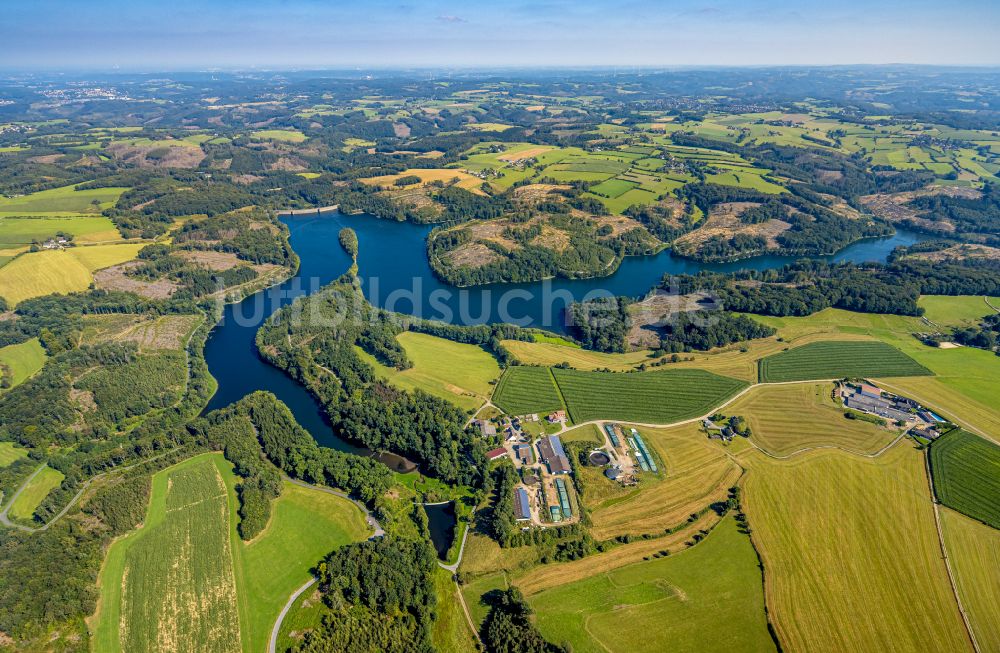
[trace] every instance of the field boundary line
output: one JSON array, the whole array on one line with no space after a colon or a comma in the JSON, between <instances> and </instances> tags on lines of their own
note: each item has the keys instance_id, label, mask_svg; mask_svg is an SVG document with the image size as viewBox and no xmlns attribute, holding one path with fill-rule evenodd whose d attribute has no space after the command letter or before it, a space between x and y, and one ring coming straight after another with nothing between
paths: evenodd
<instances>
[{"instance_id":1,"label":"field boundary line","mask_svg":"<svg viewBox=\"0 0 1000 653\"><path fill-rule=\"evenodd\" d=\"M957 607L962 618L965 629L975 653L981 653L981 649L976 638L969 619L961 600L950 561L941 526L939 510L939 503L936 496L930 464L929 450L923 452L925 473L927 477L939 546L945 566L950 585Z\"/></svg>"},{"instance_id":2,"label":"field boundary line","mask_svg":"<svg viewBox=\"0 0 1000 653\"><path fill-rule=\"evenodd\" d=\"M546 368L550 379L554 386L562 404L562 408L570 414L570 418L573 418L572 412L568 406L568 403L551 366L550 366Z\"/></svg>"}]
</instances>

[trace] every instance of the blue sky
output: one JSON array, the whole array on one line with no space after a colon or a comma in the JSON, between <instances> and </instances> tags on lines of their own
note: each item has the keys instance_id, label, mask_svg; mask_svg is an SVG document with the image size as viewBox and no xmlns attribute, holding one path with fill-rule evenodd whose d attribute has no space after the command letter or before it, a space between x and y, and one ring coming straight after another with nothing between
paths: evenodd
<instances>
[{"instance_id":1,"label":"blue sky","mask_svg":"<svg viewBox=\"0 0 1000 653\"><path fill-rule=\"evenodd\" d=\"M1000 3L995 0L866 0L626 0L619 2L588 0L429 1L397 0L6 0L0 19L0 68L129 68L173 70L215 67L341 67L649 65L654 66L879 63L1000 64Z\"/></svg>"}]
</instances>

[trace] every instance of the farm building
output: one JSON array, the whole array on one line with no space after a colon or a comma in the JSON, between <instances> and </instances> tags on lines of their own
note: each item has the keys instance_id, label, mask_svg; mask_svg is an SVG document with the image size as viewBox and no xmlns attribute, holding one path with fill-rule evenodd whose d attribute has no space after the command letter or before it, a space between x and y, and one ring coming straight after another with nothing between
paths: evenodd
<instances>
[{"instance_id":1,"label":"farm building","mask_svg":"<svg viewBox=\"0 0 1000 653\"><path fill-rule=\"evenodd\" d=\"M618 437L614 429L613 425L609 424L605 424L604 428L609 437L612 446L616 448L620 446L620 442Z\"/></svg>"},{"instance_id":2,"label":"farm building","mask_svg":"<svg viewBox=\"0 0 1000 653\"><path fill-rule=\"evenodd\" d=\"M568 492L564 479L558 478L554 480L559 499L560 508L563 516L567 518L572 517L572 511L568 497Z\"/></svg>"},{"instance_id":3,"label":"farm building","mask_svg":"<svg viewBox=\"0 0 1000 653\"><path fill-rule=\"evenodd\" d=\"M482 436L487 437L495 436L497 433L497 429L494 424L487 420L476 420L476 424L478 427Z\"/></svg>"},{"instance_id":4,"label":"farm building","mask_svg":"<svg viewBox=\"0 0 1000 653\"><path fill-rule=\"evenodd\" d=\"M515 491L515 500L514 507L516 520L521 521L531 520L531 516L529 499L527 491L523 488L517 488Z\"/></svg>"},{"instance_id":5,"label":"farm building","mask_svg":"<svg viewBox=\"0 0 1000 653\"><path fill-rule=\"evenodd\" d=\"M533 458L530 445L526 444L517 444L513 446L513 452L516 459L524 464L529 464L533 462Z\"/></svg>"},{"instance_id":6,"label":"farm building","mask_svg":"<svg viewBox=\"0 0 1000 653\"><path fill-rule=\"evenodd\" d=\"M546 418L549 423L558 423L566 421L566 412L563 410L559 410L549 414Z\"/></svg>"},{"instance_id":7,"label":"farm building","mask_svg":"<svg viewBox=\"0 0 1000 653\"><path fill-rule=\"evenodd\" d=\"M859 392L862 396L880 399L882 395L881 391L878 387L865 383L859 384Z\"/></svg>"},{"instance_id":8,"label":"farm building","mask_svg":"<svg viewBox=\"0 0 1000 653\"><path fill-rule=\"evenodd\" d=\"M507 453L506 448L500 447L495 449L488 451L486 455L488 460L493 461L504 457Z\"/></svg>"},{"instance_id":9,"label":"farm building","mask_svg":"<svg viewBox=\"0 0 1000 653\"><path fill-rule=\"evenodd\" d=\"M569 473L571 469L567 456L560 440L558 436L553 435L542 438L538 444L538 448L541 458L549 467L550 473L555 474L562 474Z\"/></svg>"}]
</instances>

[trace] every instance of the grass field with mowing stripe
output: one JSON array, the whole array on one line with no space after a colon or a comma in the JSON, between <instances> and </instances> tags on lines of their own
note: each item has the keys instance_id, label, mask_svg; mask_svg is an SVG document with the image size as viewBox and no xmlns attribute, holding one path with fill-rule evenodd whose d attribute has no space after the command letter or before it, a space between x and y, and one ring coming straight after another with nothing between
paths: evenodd
<instances>
[{"instance_id":1,"label":"grass field with mowing stripe","mask_svg":"<svg viewBox=\"0 0 1000 653\"><path fill-rule=\"evenodd\" d=\"M997 580L997 574L1000 569L1000 530L989 527L947 508L941 508L940 514L946 547L960 597L981 651L1000 651L1000 592L1000 584Z\"/></svg>"},{"instance_id":2,"label":"grass field with mowing stripe","mask_svg":"<svg viewBox=\"0 0 1000 653\"><path fill-rule=\"evenodd\" d=\"M805 448L820 446L833 446L857 453L874 453L892 441L899 434L898 430L879 426L862 420L849 420L844 417L844 409L831 397L835 384L828 382L773 386L757 386L725 408L725 414L744 416L752 430L752 439L767 452L780 456L786 456Z\"/></svg>"},{"instance_id":3,"label":"grass field with mowing stripe","mask_svg":"<svg viewBox=\"0 0 1000 653\"><path fill-rule=\"evenodd\" d=\"M682 652L763 652L777 650L767 630L761 573L749 536L739 533L732 517L722 521L702 543L674 555L636 564L601 575L541 592L531 597L530 602L536 612L539 628L550 642L570 642L575 653L618 653L668 650ZM719 605L725 605L725 627L719 627Z\"/></svg>"},{"instance_id":4,"label":"grass field with mowing stripe","mask_svg":"<svg viewBox=\"0 0 1000 653\"><path fill-rule=\"evenodd\" d=\"M515 366L508 369L501 378L494 392L493 401L496 405L509 414L518 415L535 412L542 412L561 409L562 403L551 376L548 368L542 367Z\"/></svg>"},{"instance_id":5,"label":"grass field with mowing stripe","mask_svg":"<svg viewBox=\"0 0 1000 653\"><path fill-rule=\"evenodd\" d=\"M59 486L65 477L61 472L46 466L29 483L13 503L8 514L11 518L23 521L31 521L35 510L38 506L52 490Z\"/></svg>"},{"instance_id":6,"label":"grass field with mowing stripe","mask_svg":"<svg viewBox=\"0 0 1000 653\"><path fill-rule=\"evenodd\" d=\"M554 368L552 371L573 420L578 423L594 419L610 419L643 423L664 424L697 417L707 413L746 386L744 382L695 369L677 370L627 374L602 372L591 372Z\"/></svg>"},{"instance_id":7,"label":"grass field with mowing stripe","mask_svg":"<svg viewBox=\"0 0 1000 653\"><path fill-rule=\"evenodd\" d=\"M29 378L41 369L45 363L47 356L38 339L33 338L25 342L0 348L0 363L8 367L11 373L11 387L15 387ZM0 388L0 392L5 391Z\"/></svg>"},{"instance_id":8,"label":"grass field with mowing stripe","mask_svg":"<svg viewBox=\"0 0 1000 653\"><path fill-rule=\"evenodd\" d=\"M1000 447L976 435L957 429L939 438L930 447L930 460L936 494L941 503L1000 530Z\"/></svg>"},{"instance_id":9,"label":"grass field with mowing stripe","mask_svg":"<svg viewBox=\"0 0 1000 653\"><path fill-rule=\"evenodd\" d=\"M966 651L970 649L941 555L922 454L903 441L873 460L831 449L808 452L789 461L774 460L753 449L739 455L747 470L742 501L764 566L766 603L780 641L784 650L841 653L866 653L873 651Z\"/></svg>"},{"instance_id":10,"label":"grass field with mowing stripe","mask_svg":"<svg viewBox=\"0 0 1000 653\"><path fill-rule=\"evenodd\" d=\"M872 376L887 377L932 375L928 369L894 347L883 342L847 341L833 342L815 342L767 357L760 361L760 381L765 382L778 382Z\"/></svg>"}]
</instances>

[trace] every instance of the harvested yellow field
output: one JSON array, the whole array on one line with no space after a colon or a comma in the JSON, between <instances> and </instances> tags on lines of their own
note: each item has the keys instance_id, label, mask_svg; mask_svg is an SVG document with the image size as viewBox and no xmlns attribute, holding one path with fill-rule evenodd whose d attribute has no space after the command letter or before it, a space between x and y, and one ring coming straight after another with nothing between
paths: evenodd
<instances>
[{"instance_id":1,"label":"harvested yellow field","mask_svg":"<svg viewBox=\"0 0 1000 653\"><path fill-rule=\"evenodd\" d=\"M55 293L62 294L85 291L93 281L93 271L134 259L144 244L130 244L102 245L71 248L63 250L48 250L24 254L0 269L0 296L6 299L9 304L14 305L26 299Z\"/></svg>"},{"instance_id":2,"label":"harvested yellow field","mask_svg":"<svg viewBox=\"0 0 1000 653\"><path fill-rule=\"evenodd\" d=\"M358 180L365 184L393 189L395 180L403 177L414 176L420 178L422 186L437 180L449 185L453 183L459 188L463 188L477 194L483 194L479 187L484 181L464 171L456 169L409 169L399 174L378 176Z\"/></svg>"},{"instance_id":3,"label":"harvested yellow field","mask_svg":"<svg viewBox=\"0 0 1000 653\"><path fill-rule=\"evenodd\" d=\"M665 468L659 477L644 472L639 485L626 496L613 496L595 505L587 504L592 523L591 534L598 540L605 539L628 533L635 535L647 533L660 533L683 522L689 515L706 507L713 502L725 500L729 488L736 484L742 472L739 466L727 455L724 448L704 436L698 424L689 424L666 429L639 428L647 445L653 449ZM603 477L593 481L607 483L613 482Z\"/></svg>"},{"instance_id":4,"label":"harvested yellow field","mask_svg":"<svg viewBox=\"0 0 1000 653\"><path fill-rule=\"evenodd\" d=\"M808 452L789 461L777 461L752 450L741 456L748 470L744 485L743 502L764 567L766 601L776 632L785 650L842 653L878 651L968 651L971 646L950 587L940 548L922 453L901 442L873 460L830 449Z\"/></svg>"},{"instance_id":5,"label":"harvested yellow field","mask_svg":"<svg viewBox=\"0 0 1000 653\"><path fill-rule=\"evenodd\" d=\"M524 364L550 366L566 362L575 369L590 370L608 368L615 372L634 369L638 364L651 361L646 350L621 354L611 354L586 350L580 348L544 342L531 342L512 340L503 340L503 345L518 359Z\"/></svg>"},{"instance_id":6,"label":"harvested yellow field","mask_svg":"<svg viewBox=\"0 0 1000 653\"><path fill-rule=\"evenodd\" d=\"M787 385L757 386L725 408L725 415L739 415L745 417L752 430L752 440L767 452L779 456L788 456L804 449L819 447L835 447L856 453L874 453L890 443L900 433L897 429L879 426L862 420L849 420L844 417L844 410L832 397L834 383L821 382Z\"/></svg>"},{"instance_id":7,"label":"harvested yellow field","mask_svg":"<svg viewBox=\"0 0 1000 653\"><path fill-rule=\"evenodd\" d=\"M1000 559L1000 531L999 531L942 506L939 510L946 547L961 601L981 651L1000 651Z\"/></svg>"}]
</instances>

